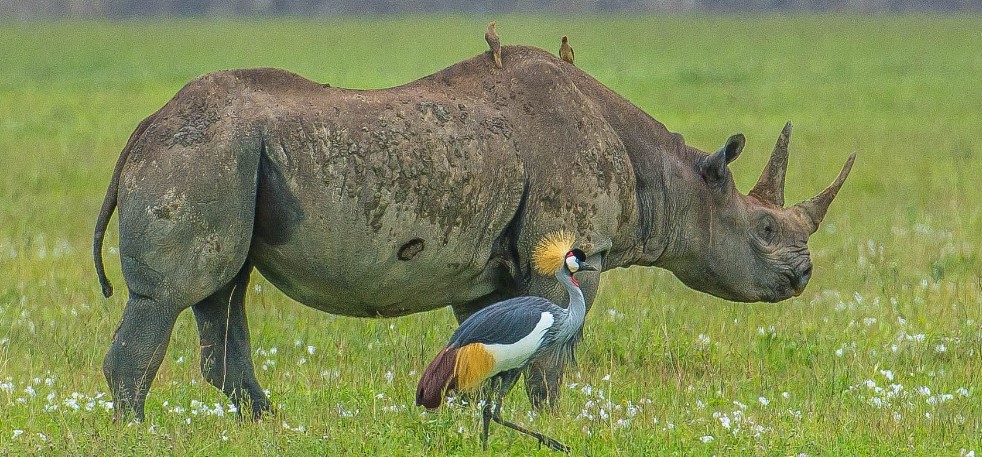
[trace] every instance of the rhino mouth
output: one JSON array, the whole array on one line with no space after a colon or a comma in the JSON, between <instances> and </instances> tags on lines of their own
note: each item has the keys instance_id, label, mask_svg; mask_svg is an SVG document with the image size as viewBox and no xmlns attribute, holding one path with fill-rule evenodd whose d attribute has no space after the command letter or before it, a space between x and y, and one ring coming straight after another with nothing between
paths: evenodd
<instances>
[{"instance_id":1,"label":"rhino mouth","mask_svg":"<svg viewBox=\"0 0 982 457\"><path fill-rule=\"evenodd\" d=\"M774 303L802 295L807 285L811 275L811 267L809 266L806 270L800 273L794 271L782 272L781 279L774 289L762 299L762 301Z\"/></svg>"}]
</instances>

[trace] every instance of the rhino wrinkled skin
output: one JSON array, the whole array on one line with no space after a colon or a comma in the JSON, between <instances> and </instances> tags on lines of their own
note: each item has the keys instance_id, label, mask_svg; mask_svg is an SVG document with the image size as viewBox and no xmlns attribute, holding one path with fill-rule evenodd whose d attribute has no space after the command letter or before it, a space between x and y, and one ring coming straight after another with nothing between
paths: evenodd
<instances>
[{"instance_id":1,"label":"rhino wrinkled skin","mask_svg":"<svg viewBox=\"0 0 982 457\"><path fill-rule=\"evenodd\" d=\"M577 234L577 243L602 270L638 265L668 268L688 286L729 300L775 302L800 294L812 273L807 244L851 167L852 156L834 183L817 197L789 208L782 207L789 123L756 187L746 196L737 192L727 166L743 150L744 136L734 134L719 151L709 155L689 146L654 119L582 71L535 47L503 47L504 68L496 69L489 54L482 54L406 85L382 90L351 90L321 85L277 68L221 71L193 80L137 127L119 158L97 225L93 250L105 295L113 293L102 268L101 245L110 216L118 208L121 264L130 297L103 366L120 417L143 417L144 399L161 361L178 313L191 306L202 338L201 368L206 379L236 401L248 403L257 417L271 408L253 372L244 298L253 267L295 301L334 314L368 317L398 316L451 306L459 320L494 301L531 293L565 303L565 294L553 278L534 275L529 264L532 245L546 233L565 227ZM526 377L530 398L537 407L555 403L563 367L537 360ZM600 281L599 272L579 277L589 307Z\"/></svg>"}]
</instances>

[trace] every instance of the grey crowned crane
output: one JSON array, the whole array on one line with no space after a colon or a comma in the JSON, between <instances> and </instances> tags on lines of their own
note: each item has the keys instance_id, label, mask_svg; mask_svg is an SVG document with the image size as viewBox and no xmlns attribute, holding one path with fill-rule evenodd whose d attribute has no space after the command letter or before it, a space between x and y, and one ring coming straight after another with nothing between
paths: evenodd
<instances>
[{"instance_id":1,"label":"grey crowned crane","mask_svg":"<svg viewBox=\"0 0 982 457\"><path fill-rule=\"evenodd\" d=\"M541 357L554 357L571 361L583 326L586 309L584 297L573 274L582 271L598 271L595 267L585 262L585 254L580 249L572 249L575 236L562 230L547 236L537 244L533 252L533 265L539 274L555 276L569 293L569 307L564 308L544 298L529 296L517 297L492 304L473 314L461 324L452 336L449 343L425 369L417 389L416 404L431 409L439 407L448 391L474 391L490 379L490 387L494 397L483 408L482 444L486 449L490 422L493 421L533 437L554 450L569 452L567 446L538 432L532 431L501 418L500 411L502 401L532 360Z\"/></svg>"}]
</instances>

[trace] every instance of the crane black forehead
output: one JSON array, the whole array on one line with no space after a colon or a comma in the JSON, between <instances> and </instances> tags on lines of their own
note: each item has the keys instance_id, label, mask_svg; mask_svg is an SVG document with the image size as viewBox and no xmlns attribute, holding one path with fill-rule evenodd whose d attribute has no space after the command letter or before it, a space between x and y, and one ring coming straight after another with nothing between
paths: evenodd
<instances>
[{"instance_id":1,"label":"crane black forehead","mask_svg":"<svg viewBox=\"0 0 982 457\"><path fill-rule=\"evenodd\" d=\"M576 258L579 262L582 262L586 260L586 256L584 252L580 249L579 248L575 248L570 251Z\"/></svg>"}]
</instances>

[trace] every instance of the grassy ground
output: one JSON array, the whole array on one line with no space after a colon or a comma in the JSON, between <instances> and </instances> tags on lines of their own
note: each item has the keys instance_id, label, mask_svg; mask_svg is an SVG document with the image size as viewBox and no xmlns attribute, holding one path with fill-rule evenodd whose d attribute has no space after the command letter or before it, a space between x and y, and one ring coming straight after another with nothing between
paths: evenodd
<instances>
[{"instance_id":1,"label":"grassy ground","mask_svg":"<svg viewBox=\"0 0 982 457\"><path fill-rule=\"evenodd\" d=\"M706 151L715 149L730 133L745 132L750 145L733 169L742 190L751 187L784 121L795 121L787 199L807 198L828 184L849 152L859 151L857 166L811 246L816 273L804 296L775 305L733 304L688 290L665 271L638 268L609 272L587 323L579 370L568 377L562 409L554 416L535 416L519 390L508 398L506 415L570 444L577 455L732 454L789 455L961 455L982 450L982 209L982 148L980 18L974 17L773 17L670 17L498 18L502 41L558 49L559 35L570 34L579 65ZM91 229L117 154L134 127L193 77L215 69L275 65L333 85L364 88L401 84L483 51L485 18L413 17L393 19L0 24L0 289L0 454L372 454L480 454L478 410L463 406L425 414L411 405L418 374L455 327L449 310L389 320L361 320L321 314L292 302L258 276L247 297L257 369L281 415L263 423L235 421L222 395L203 381L197 369L197 334L190 312L182 316L148 402L146 424L113 425L100 364L123 308L125 293L103 300L90 262ZM493 428L491 454L550 454L525 437ZM106 252L111 277L121 287L114 223Z\"/></svg>"}]
</instances>

